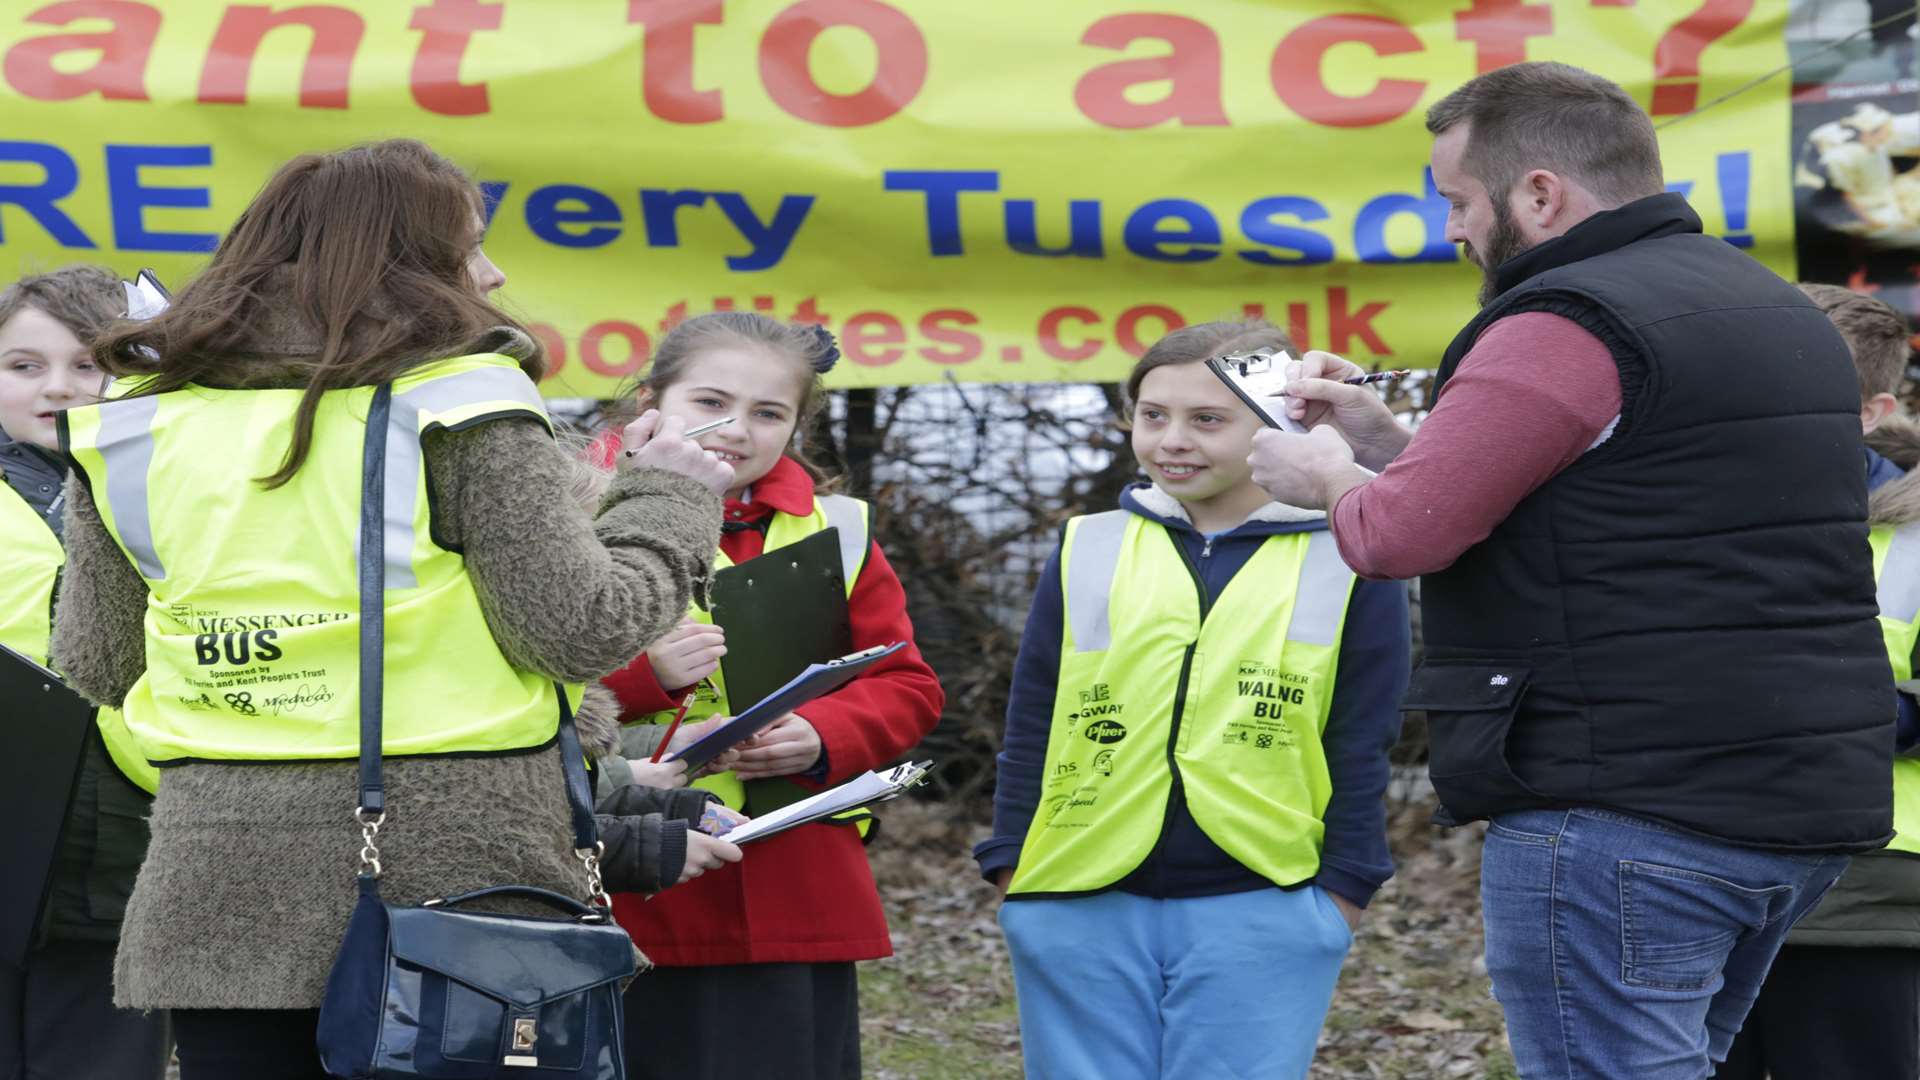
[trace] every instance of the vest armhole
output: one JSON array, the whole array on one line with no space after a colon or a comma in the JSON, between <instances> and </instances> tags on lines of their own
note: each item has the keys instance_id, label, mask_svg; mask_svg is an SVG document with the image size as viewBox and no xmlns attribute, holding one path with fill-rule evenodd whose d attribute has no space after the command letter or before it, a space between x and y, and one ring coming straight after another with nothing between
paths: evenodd
<instances>
[{"instance_id":1,"label":"vest armhole","mask_svg":"<svg viewBox=\"0 0 1920 1080\"><path fill-rule=\"evenodd\" d=\"M1596 301L1576 293L1547 288L1529 292L1501 311L1500 317L1535 312L1547 313L1567 319L1595 337L1609 351L1620 382L1621 402L1619 421L1604 442L1584 453L1562 471L1570 471L1588 463L1607 460L1630 440L1636 428L1637 412L1644 399L1642 392L1650 374L1643 344L1625 323Z\"/></svg>"},{"instance_id":2,"label":"vest armhole","mask_svg":"<svg viewBox=\"0 0 1920 1080\"><path fill-rule=\"evenodd\" d=\"M537 420L545 425L550 437L554 434L551 421L533 410L522 407L512 407L469 418L452 425L434 423L421 430L418 436L421 447L420 461L427 504L428 532L430 541L439 548L452 554L464 555L464 545L450 540L443 531L443 517L431 457L425 448L428 435L443 432L451 434L465 431L492 421L522 417Z\"/></svg>"}]
</instances>

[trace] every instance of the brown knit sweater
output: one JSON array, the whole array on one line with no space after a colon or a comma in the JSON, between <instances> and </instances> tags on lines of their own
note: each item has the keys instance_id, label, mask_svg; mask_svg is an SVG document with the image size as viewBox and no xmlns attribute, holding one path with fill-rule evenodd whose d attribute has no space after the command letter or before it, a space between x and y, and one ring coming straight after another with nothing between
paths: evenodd
<instances>
[{"instance_id":1,"label":"brown knit sweater","mask_svg":"<svg viewBox=\"0 0 1920 1080\"><path fill-rule=\"evenodd\" d=\"M315 765L188 765L164 770L152 817L152 844L128 907L115 972L115 1004L136 1008L316 1008L355 897L359 835L351 817L356 800L355 765L345 762ZM514 665L569 682L588 682L623 665L676 622L711 565L721 521L721 500L690 479L650 469L619 475L592 518L568 496L576 471L542 426L529 419L507 419L427 436L424 455L434 493L435 537L462 551L493 636ZM584 883L572 845L558 751L552 749L520 755L469 759L392 759L386 765L389 820L380 835L388 900L414 902L492 884L522 883L579 896ZM105 529L85 485L69 483L66 528L68 562L56 616L54 654L75 685L96 702L119 705L144 669L145 585Z\"/></svg>"}]
</instances>

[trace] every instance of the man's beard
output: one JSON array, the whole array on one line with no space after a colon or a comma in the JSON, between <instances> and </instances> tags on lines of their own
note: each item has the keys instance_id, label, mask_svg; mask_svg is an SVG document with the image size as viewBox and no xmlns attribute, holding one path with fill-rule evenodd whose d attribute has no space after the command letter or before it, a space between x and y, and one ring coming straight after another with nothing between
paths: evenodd
<instances>
[{"instance_id":1,"label":"man's beard","mask_svg":"<svg viewBox=\"0 0 1920 1080\"><path fill-rule=\"evenodd\" d=\"M1495 201L1493 205L1494 219L1484 251L1477 249L1470 243L1463 243L1464 255L1483 270L1483 282L1477 298L1479 305L1483 308L1502 292L1495 284L1495 271L1504 262L1528 250L1528 246L1509 209L1503 202Z\"/></svg>"}]
</instances>

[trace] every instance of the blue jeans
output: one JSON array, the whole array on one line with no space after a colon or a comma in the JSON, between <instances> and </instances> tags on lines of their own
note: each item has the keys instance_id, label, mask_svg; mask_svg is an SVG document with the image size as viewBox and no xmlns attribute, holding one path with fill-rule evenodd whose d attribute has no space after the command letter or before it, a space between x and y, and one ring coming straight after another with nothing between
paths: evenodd
<instances>
[{"instance_id":1,"label":"blue jeans","mask_svg":"<svg viewBox=\"0 0 1920 1080\"><path fill-rule=\"evenodd\" d=\"M1488 967L1521 1075L1528 1080L1618 1079L1697 1080L1710 1076L1715 1062L1723 1061L1790 926L1816 905L1847 864L1846 856L1771 852L1724 844L1616 812L1580 809L1509 813L1492 820L1483 850L1482 893Z\"/></svg>"},{"instance_id":2,"label":"blue jeans","mask_svg":"<svg viewBox=\"0 0 1920 1080\"><path fill-rule=\"evenodd\" d=\"M1012 959L1027 1076L1033 1080L1149 1080L1154 1077L1293 1080L1305 1077L1352 934L1332 899L1315 885L1288 891L1272 888L1200 898L1154 899L1116 891L1075 898L1016 900L1001 905L1000 919Z\"/></svg>"}]
</instances>

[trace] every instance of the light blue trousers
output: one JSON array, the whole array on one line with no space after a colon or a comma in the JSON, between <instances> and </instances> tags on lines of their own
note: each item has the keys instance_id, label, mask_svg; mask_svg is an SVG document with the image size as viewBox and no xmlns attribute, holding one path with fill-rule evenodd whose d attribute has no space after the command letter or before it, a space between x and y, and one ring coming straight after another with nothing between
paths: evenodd
<instances>
[{"instance_id":1,"label":"light blue trousers","mask_svg":"<svg viewBox=\"0 0 1920 1080\"><path fill-rule=\"evenodd\" d=\"M1305 1077L1352 933L1331 898L1315 885L1289 891L1271 888L1212 897L1160 900L1115 891L1077 898L1012 900L999 912L1014 970L1027 1076L1033 1080L1130 1080L1159 1077L1294 1080Z\"/></svg>"}]
</instances>

